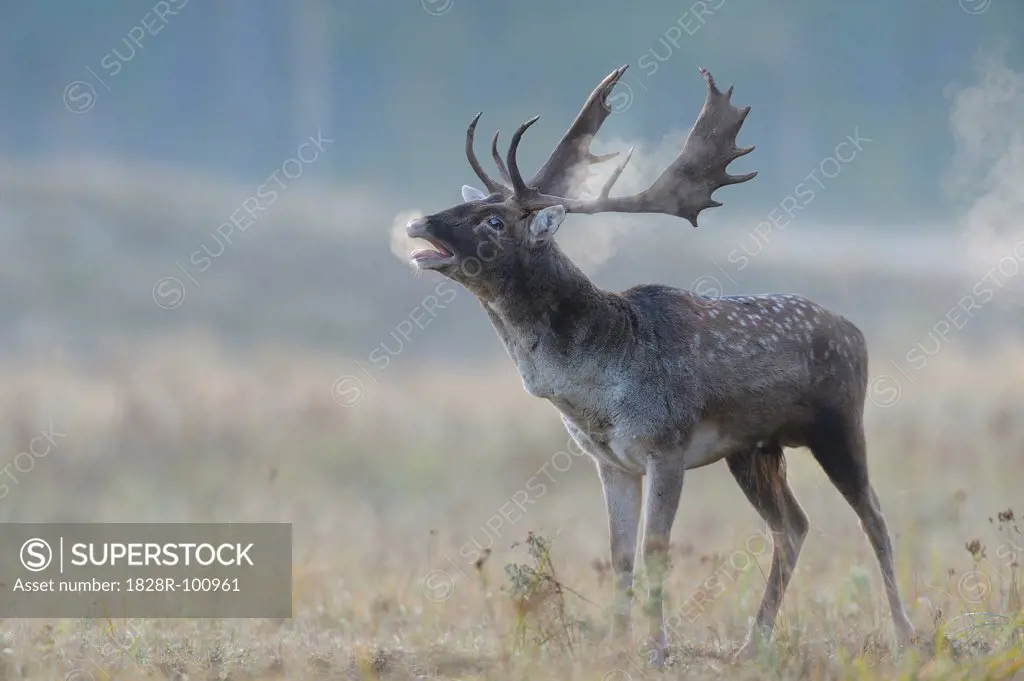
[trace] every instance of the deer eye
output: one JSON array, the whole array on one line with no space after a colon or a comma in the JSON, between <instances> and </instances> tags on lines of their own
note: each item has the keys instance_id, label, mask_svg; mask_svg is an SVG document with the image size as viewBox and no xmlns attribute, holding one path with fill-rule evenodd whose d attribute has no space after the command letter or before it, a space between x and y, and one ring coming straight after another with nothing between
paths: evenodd
<instances>
[{"instance_id":1,"label":"deer eye","mask_svg":"<svg viewBox=\"0 0 1024 681\"><path fill-rule=\"evenodd\" d=\"M500 218L496 217L492 217L487 220L486 224L493 229L497 231L502 231L505 227L503 222Z\"/></svg>"}]
</instances>

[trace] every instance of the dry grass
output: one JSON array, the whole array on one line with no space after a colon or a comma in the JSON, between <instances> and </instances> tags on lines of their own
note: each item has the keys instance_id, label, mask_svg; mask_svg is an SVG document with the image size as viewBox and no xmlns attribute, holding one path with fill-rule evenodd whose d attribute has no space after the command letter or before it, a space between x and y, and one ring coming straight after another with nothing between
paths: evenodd
<instances>
[{"instance_id":1,"label":"dry grass","mask_svg":"<svg viewBox=\"0 0 1024 681\"><path fill-rule=\"evenodd\" d=\"M389 369L366 379L362 403L345 410L332 399L332 382L351 365L339 359L266 352L242 356L180 338L172 346L136 348L117 360L83 368L49 356L0 368L0 452L16 453L49 422L66 437L0 500L0 520L276 520L294 522L294 617L289 620L1 621L0 679L507 679L582 679L622 681L656 678L636 651L613 651L606 640L603 608L609 601L605 516L595 471L588 461L571 453L553 410L523 393L510 366L477 375ZM676 522L669 589L674 637L667 678L1004 679L1024 676L1022 594L1018 561L1024 542L1010 508L1023 511L1020 473L1024 459L1024 366L1014 361L1018 347L972 359L949 347L931 361L890 409L868 408L871 472L894 536L900 581L922 643L898 657L890 653L891 626L873 556L850 511L805 451L789 451L790 479L813 524L777 627L777 644L762 661L736 666L728 662L761 598L770 551L758 533L763 527L721 465L691 473Z\"/></svg>"}]
</instances>

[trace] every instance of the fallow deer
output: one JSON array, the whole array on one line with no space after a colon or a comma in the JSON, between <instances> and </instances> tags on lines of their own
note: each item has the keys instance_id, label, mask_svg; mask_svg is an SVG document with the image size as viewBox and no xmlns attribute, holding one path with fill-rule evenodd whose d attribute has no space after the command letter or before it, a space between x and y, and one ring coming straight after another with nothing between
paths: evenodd
<instances>
[{"instance_id":1,"label":"fallow deer","mask_svg":"<svg viewBox=\"0 0 1024 681\"><path fill-rule=\"evenodd\" d=\"M613 631L628 637L634 563L644 493L642 554L649 574L649 664L660 668L665 662L669 642L661 603L671 529L679 504L685 471L725 460L738 485L772 531L773 551L767 584L756 617L736 657L747 657L772 636L776 616L808 530L808 520L786 481L783 447L807 447L858 516L879 564L899 642L904 645L915 637L896 583L889 532L868 475L862 419L869 366L864 336L852 322L800 296L773 294L711 298L668 286L643 284L618 293L601 290L567 257L552 238L567 213L659 213L685 218L695 227L701 210L722 205L710 197L717 188L750 181L756 174L729 175L725 167L754 148L737 148L735 139L750 109L731 104L732 86L723 94L708 71L700 69L708 87L705 103L677 158L649 188L632 196L612 197L610 191L632 154L626 154L594 199L581 197L589 166L617 155L594 156L589 144L611 111L607 98L627 67L609 74L597 87L537 175L526 183L517 164L517 150L523 134L539 117L526 121L513 135L503 163L494 136L491 147L502 181L492 179L477 160L473 143L479 113L467 129L465 154L488 193L464 185L462 204L408 223L407 234L428 241L433 248L415 251L410 258L418 269L436 271L469 289L480 301L520 374L526 391L553 403L573 439L595 460L606 499L615 587Z\"/></svg>"}]
</instances>

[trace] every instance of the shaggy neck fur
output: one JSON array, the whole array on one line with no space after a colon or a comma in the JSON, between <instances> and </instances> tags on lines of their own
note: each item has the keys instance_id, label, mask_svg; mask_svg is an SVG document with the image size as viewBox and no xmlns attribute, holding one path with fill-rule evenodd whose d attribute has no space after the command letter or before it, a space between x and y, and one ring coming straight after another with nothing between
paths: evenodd
<instances>
[{"instance_id":1,"label":"shaggy neck fur","mask_svg":"<svg viewBox=\"0 0 1024 681\"><path fill-rule=\"evenodd\" d=\"M504 278L504 284L491 299L482 301L494 327L520 372L527 390L535 395L548 398L564 396L567 383L587 384L606 373L611 363L618 364L624 360L637 330L637 317L625 300L596 286L552 241L540 248L523 254L516 264L517 271Z\"/></svg>"}]
</instances>

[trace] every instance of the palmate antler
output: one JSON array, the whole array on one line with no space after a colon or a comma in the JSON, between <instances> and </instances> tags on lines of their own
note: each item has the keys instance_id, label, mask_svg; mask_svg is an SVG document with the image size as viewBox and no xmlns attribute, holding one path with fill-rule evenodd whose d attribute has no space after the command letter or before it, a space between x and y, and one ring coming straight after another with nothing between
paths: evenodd
<instances>
[{"instance_id":1,"label":"palmate antler","mask_svg":"<svg viewBox=\"0 0 1024 681\"><path fill-rule=\"evenodd\" d=\"M602 155L595 155L590 152L589 144L611 112L611 108L605 100L628 67L622 66L611 73L594 89L575 120L529 185L544 194L568 198L579 198L589 165L603 162L618 156L618 152ZM482 167L474 152L474 138L476 126L481 116L481 111L472 121L467 131L466 152L470 165L490 192L508 195L513 195L513 182L504 161L499 154L497 146L498 132L493 136L491 149L493 158L502 178L502 183L491 178Z\"/></svg>"},{"instance_id":2,"label":"palmate antler","mask_svg":"<svg viewBox=\"0 0 1024 681\"><path fill-rule=\"evenodd\" d=\"M606 100L629 66L625 65L610 73L593 91L576 118L529 185L548 195L570 198L579 198L589 165L600 163L618 156L618 152L602 155L595 155L589 150L590 142L613 110Z\"/></svg>"},{"instance_id":3,"label":"palmate antler","mask_svg":"<svg viewBox=\"0 0 1024 681\"><path fill-rule=\"evenodd\" d=\"M523 134L539 118L535 117L521 125L513 135L507 155L507 167L502 164L497 153L497 134L492 142L492 153L508 186L491 180L473 154L473 134L480 115L474 119L467 132L467 154L470 164L490 191L511 196L526 209L535 210L554 205L563 205L567 212L590 214L606 212L639 213L660 213L684 218L697 228L697 217L703 209L723 205L710 196L720 187L745 182L756 176L756 172L737 175L729 175L725 169L732 161L754 150L754 146L739 148L735 146L736 137L751 107L737 108L731 102L732 86L724 93L719 90L711 74L704 68L699 69L708 86L706 101L678 157L647 190L631 196L612 197L608 194L631 157L632 150L624 157L595 199L583 200L579 198L581 167L606 160L617 155L594 156L589 150L589 143L611 111L604 100L624 73L626 66L610 73L593 92L576 119L531 183L524 182L515 156Z\"/></svg>"}]
</instances>

